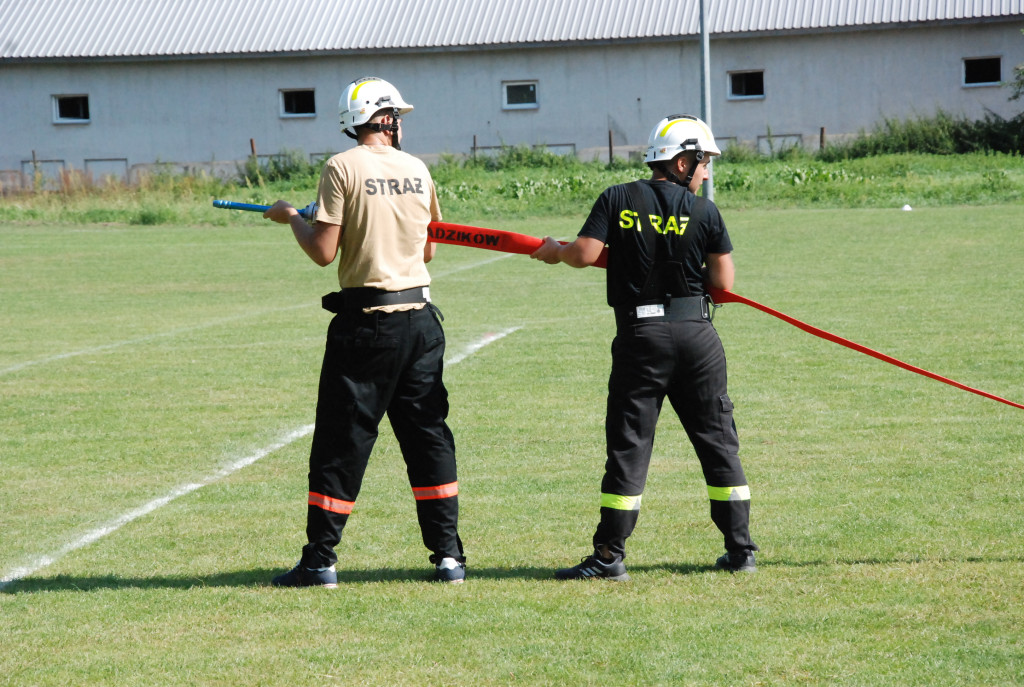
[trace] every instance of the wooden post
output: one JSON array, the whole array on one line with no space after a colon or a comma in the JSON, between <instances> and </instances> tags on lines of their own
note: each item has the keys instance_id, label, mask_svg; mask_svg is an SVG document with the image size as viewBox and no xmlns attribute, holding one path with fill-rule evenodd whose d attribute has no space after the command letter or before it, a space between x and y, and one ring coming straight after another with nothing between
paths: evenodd
<instances>
[{"instance_id":1,"label":"wooden post","mask_svg":"<svg viewBox=\"0 0 1024 687\"><path fill-rule=\"evenodd\" d=\"M609 165L613 164L613 133L611 129L608 129L608 143Z\"/></svg>"},{"instance_id":2,"label":"wooden post","mask_svg":"<svg viewBox=\"0 0 1024 687\"><path fill-rule=\"evenodd\" d=\"M826 146L826 129L823 125L820 129L819 148L820 150L824 150Z\"/></svg>"},{"instance_id":3,"label":"wooden post","mask_svg":"<svg viewBox=\"0 0 1024 687\"><path fill-rule=\"evenodd\" d=\"M254 138L250 138L250 143L251 155L255 158L257 154L256 149Z\"/></svg>"}]
</instances>

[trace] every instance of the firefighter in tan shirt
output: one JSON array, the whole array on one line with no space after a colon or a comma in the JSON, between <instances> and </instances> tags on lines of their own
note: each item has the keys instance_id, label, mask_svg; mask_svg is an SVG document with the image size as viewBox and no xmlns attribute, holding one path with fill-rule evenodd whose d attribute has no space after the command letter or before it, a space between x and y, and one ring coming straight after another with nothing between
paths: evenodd
<instances>
[{"instance_id":1,"label":"firefighter in tan shirt","mask_svg":"<svg viewBox=\"0 0 1024 687\"><path fill-rule=\"evenodd\" d=\"M329 327L319 387L315 427L310 456L307 539L297 566L272 580L276 586L337 586L335 550L356 499L381 420L387 413L406 463L422 535L437 581L459 583L465 579L465 559L458 531L458 484L453 436L446 423L448 400L442 376L445 339L439 311L430 303L427 267L437 247L427 239L428 222L442 220L435 188L425 163L400 150L401 116L412 110L392 84L372 76L351 82L339 102L341 129L359 145L328 160L320 177L315 222L310 226L289 203L280 200L263 215L274 221L290 225L298 243L313 261L325 267L337 259L340 291L324 296L323 307L336 314Z\"/></svg>"}]
</instances>

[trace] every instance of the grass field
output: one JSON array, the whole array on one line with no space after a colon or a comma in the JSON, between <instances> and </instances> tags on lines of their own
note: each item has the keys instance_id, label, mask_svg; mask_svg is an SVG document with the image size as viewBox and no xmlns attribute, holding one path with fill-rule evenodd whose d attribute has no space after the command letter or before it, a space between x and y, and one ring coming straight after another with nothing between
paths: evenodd
<instances>
[{"instance_id":1,"label":"grass field","mask_svg":"<svg viewBox=\"0 0 1024 687\"><path fill-rule=\"evenodd\" d=\"M588 554L603 462L603 415L613 320L604 302L604 272L545 266L526 258L442 245L432 266L434 299L446 316L453 429L459 451L462 519L470 579L456 587L432 585L397 444L385 424L342 547L338 590L277 590L268 580L294 563L304 539L306 457L327 314L318 308L320 295L334 289L333 270L316 268L297 248L287 229L252 218L227 227L0 224L0 579L0 685L282 685L305 684L1013 685L1024 683L1024 411L958 390L817 339L741 304L723 307L715 321L726 347L744 461L753 496L752 532L762 548L757 575L732 576L710 569L721 550L696 458L670 412L662 418L639 527L630 541L630 583L563 583L550 574ZM900 210L737 210L725 213L736 249L737 292L897 358L1018 402L1024 402L1024 241L1021 204ZM475 222L536 235L572 236L582 217Z\"/></svg>"}]
</instances>

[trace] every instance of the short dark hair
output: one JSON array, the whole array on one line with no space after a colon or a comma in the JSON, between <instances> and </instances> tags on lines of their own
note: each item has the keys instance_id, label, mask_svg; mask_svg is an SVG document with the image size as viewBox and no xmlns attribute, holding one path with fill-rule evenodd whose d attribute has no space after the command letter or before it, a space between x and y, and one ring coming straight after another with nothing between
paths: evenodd
<instances>
[{"instance_id":1,"label":"short dark hair","mask_svg":"<svg viewBox=\"0 0 1024 687\"><path fill-rule=\"evenodd\" d=\"M398 116L397 108L387 107L386 108L382 108L376 111L362 124L353 127L356 132L358 133L360 129L367 128L375 117L387 114L392 114Z\"/></svg>"},{"instance_id":2,"label":"short dark hair","mask_svg":"<svg viewBox=\"0 0 1024 687\"><path fill-rule=\"evenodd\" d=\"M668 163L680 156L688 156L691 162L696 162L696 155L697 151L693 150L680 151L680 152L669 160L659 160L646 163L647 165L652 171L656 169L660 170L663 174L668 175Z\"/></svg>"}]
</instances>

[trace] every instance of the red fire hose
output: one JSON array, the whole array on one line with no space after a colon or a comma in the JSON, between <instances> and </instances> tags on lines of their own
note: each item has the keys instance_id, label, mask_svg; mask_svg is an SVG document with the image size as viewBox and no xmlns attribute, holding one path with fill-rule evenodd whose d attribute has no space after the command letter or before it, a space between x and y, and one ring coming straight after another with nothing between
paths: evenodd
<instances>
[{"instance_id":1,"label":"red fire hose","mask_svg":"<svg viewBox=\"0 0 1024 687\"><path fill-rule=\"evenodd\" d=\"M715 304L742 303L779 319L817 337L843 346L904 369L1019 409L1024 409L1023 405L966 385L912 365L821 329L807 324L790 316L733 292L711 288L710 293ZM440 222L432 222L429 226L430 237L433 242L474 247L504 252L529 255L542 245L543 240L532 236L506 231ZM593 266L607 267L607 248Z\"/></svg>"}]
</instances>

